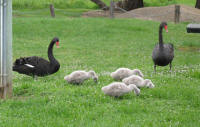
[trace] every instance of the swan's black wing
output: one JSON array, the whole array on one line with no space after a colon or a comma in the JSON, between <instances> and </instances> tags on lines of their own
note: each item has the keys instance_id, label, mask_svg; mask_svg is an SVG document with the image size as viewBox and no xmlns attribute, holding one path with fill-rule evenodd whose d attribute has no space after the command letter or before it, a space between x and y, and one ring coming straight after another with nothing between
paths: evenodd
<instances>
[{"instance_id":1,"label":"swan's black wing","mask_svg":"<svg viewBox=\"0 0 200 127\"><path fill-rule=\"evenodd\" d=\"M15 71L23 74L30 75L35 75L39 71L37 70L43 71L41 70L46 69L49 64L50 63L46 60L42 58L35 56L31 56L33 57L25 57L17 59L16 60L13 65L13 71Z\"/></svg>"},{"instance_id":2,"label":"swan's black wing","mask_svg":"<svg viewBox=\"0 0 200 127\"><path fill-rule=\"evenodd\" d=\"M156 44L154 48L152 54L152 58L154 62L157 58L158 60L159 54L160 56L159 44Z\"/></svg>"},{"instance_id":3,"label":"swan's black wing","mask_svg":"<svg viewBox=\"0 0 200 127\"><path fill-rule=\"evenodd\" d=\"M156 45L152 53L152 58L155 65L164 66L168 65L173 60L174 56L174 48L173 44L169 43L162 45L165 46L161 49L159 46L159 44Z\"/></svg>"},{"instance_id":4,"label":"swan's black wing","mask_svg":"<svg viewBox=\"0 0 200 127\"><path fill-rule=\"evenodd\" d=\"M30 57L25 57L17 59L16 60L14 63L14 66L26 65L28 67L32 68L40 66L41 64L46 65L50 64L49 63L48 61L40 57L34 56Z\"/></svg>"},{"instance_id":5,"label":"swan's black wing","mask_svg":"<svg viewBox=\"0 0 200 127\"><path fill-rule=\"evenodd\" d=\"M174 47L172 43L168 43L164 45L167 45L165 46L169 48L170 52L173 52L174 51Z\"/></svg>"},{"instance_id":6,"label":"swan's black wing","mask_svg":"<svg viewBox=\"0 0 200 127\"><path fill-rule=\"evenodd\" d=\"M174 56L174 47L172 43L166 43L168 44L164 44L164 48L166 55L170 57L172 60Z\"/></svg>"}]
</instances>

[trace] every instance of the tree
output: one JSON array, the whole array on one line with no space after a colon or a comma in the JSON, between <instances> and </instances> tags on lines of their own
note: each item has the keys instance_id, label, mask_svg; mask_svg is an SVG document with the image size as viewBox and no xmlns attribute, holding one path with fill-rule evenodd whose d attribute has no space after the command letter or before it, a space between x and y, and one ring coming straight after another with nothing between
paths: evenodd
<instances>
[{"instance_id":1,"label":"tree","mask_svg":"<svg viewBox=\"0 0 200 127\"><path fill-rule=\"evenodd\" d=\"M100 0L90 0L99 6L99 8L103 9L104 10L108 10L109 8L105 3Z\"/></svg>"},{"instance_id":2,"label":"tree","mask_svg":"<svg viewBox=\"0 0 200 127\"><path fill-rule=\"evenodd\" d=\"M134 9L144 7L143 0L122 0L118 2L117 1L116 5L128 11ZM105 3L100 0L90 0L93 2L97 4L100 8L104 10L108 10L109 8Z\"/></svg>"},{"instance_id":3,"label":"tree","mask_svg":"<svg viewBox=\"0 0 200 127\"><path fill-rule=\"evenodd\" d=\"M196 3L195 8L196 8L200 9L200 0L197 0Z\"/></svg>"},{"instance_id":4,"label":"tree","mask_svg":"<svg viewBox=\"0 0 200 127\"><path fill-rule=\"evenodd\" d=\"M120 7L128 11L131 10L138 8L144 7L143 0L123 0L122 3L122 7Z\"/></svg>"}]
</instances>

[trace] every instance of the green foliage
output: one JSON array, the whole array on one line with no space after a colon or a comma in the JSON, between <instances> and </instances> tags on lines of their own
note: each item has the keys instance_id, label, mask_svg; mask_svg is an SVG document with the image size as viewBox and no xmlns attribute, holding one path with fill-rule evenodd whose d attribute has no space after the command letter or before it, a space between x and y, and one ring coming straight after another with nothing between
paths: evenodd
<instances>
[{"instance_id":1,"label":"green foliage","mask_svg":"<svg viewBox=\"0 0 200 127\"><path fill-rule=\"evenodd\" d=\"M159 22L130 19L87 18L70 18L66 17L65 13L61 13L55 18L46 15L48 10L38 9L38 11L25 10L21 10L14 11L13 26L13 60L22 56L40 56L47 59L47 48L50 41L54 36L60 37L60 48L54 48L54 54L62 66L56 74L41 78L35 81L30 77L13 72L13 89L14 95L12 99L4 100L0 100L0 123L1 127L66 127L66 126L73 127L139 127L167 127L171 126L190 127L195 127L200 125L200 89L199 85L200 79L200 57L199 50L194 51L180 50L179 47L190 47L186 44L191 44L197 48L200 48L200 43L197 43L200 37L200 34L190 34L186 33L186 23L177 24L168 23L169 33L163 33L164 41L173 43L175 47L175 58L173 62L173 71L169 73L169 67L158 67L156 75L153 71L153 64L151 56L152 51L155 45L158 41L158 30ZM142 88L140 96L135 96L132 92L120 98L114 98L104 95L100 88L114 81L109 75L109 73L120 67L137 68L142 70L146 78L151 79L155 85L155 89L150 89ZM99 81L97 85L91 80L86 81L83 85L71 85L65 82L63 77L73 71L80 70L89 70L94 69L99 76Z\"/></svg>"},{"instance_id":2,"label":"green foliage","mask_svg":"<svg viewBox=\"0 0 200 127\"><path fill-rule=\"evenodd\" d=\"M145 6L164 6L172 4L176 4L178 2L175 0L146 0L145 2L144 0Z\"/></svg>"},{"instance_id":3,"label":"green foliage","mask_svg":"<svg viewBox=\"0 0 200 127\"><path fill-rule=\"evenodd\" d=\"M93 9L97 8L97 5L96 5L92 2L89 0L13 0L13 8L15 9L24 8L22 9L29 8L48 8L49 6L49 4L54 4L55 8L78 8ZM194 6L196 0L144 0L145 7L146 6L162 6L172 4L185 4L189 5ZM111 0L103 0L108 6Z\"/></svg>"},{"instance_id":4,"label":"green foliage","mask_svg":"<svg viewBox=\"0 0 200 127\"><path fill-rule=\"evenodd\" d=\"M192 6L196 5L195 4L196 0L144 0L145 7L146 6L164 6L172 4L184 4Z\"/></svg>"},{"instance_id":5,"label":"green foliage","mask_svg":"<svg viewBox=\"0 0 200 127\"><path fill-rule=\"evenodd\" d=\"M13 7L14 9L25 8L30 8L28 9L35 8L48 8L50 4L52 4L56 7L54 8L84 8L88 9L90 8L94 8L97 6L89 0L83 0L85 1L81 0L13 0Z\"/></svg>"}]
</instances>

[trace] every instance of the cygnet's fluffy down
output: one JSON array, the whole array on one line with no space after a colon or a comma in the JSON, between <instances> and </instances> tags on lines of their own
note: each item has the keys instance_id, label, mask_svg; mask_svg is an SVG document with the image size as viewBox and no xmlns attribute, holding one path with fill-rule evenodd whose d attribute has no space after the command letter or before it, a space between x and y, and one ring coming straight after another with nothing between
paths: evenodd
<instances>
[{"instance_id":1,"label":"cygnet's fluffy down","mask_svg":"<svg viewBox=\"0 0 200 127\"><path fill-rule=\"evenodd\" d=\"M139 75L140 77L144 77L143 73L138 69L130 70L132 69L126 68L120 68L118 69L114 72L111 73L111 77L116 80L121 80L132 75Z\"/></svg>"},{"instance_id":2,"label":"cygnet's fluffy down","mask_svg":"<svg viewBox=\"0 0 200 127\"><path fill-rule=\"evenodd\" d=\"M154 87L154 85L151 80L147 79L143 79L142 77L136 75L132 75L132 76L126 78L122 80L122 82L128 85L131 84L135 84L136 86L140 88L141 87L155 88Z\"/></svg>"},{"instance_id":3,"label":"cygnet's fluffy down","mask_svg":"<svg viewBox=\"0 0 200 127\"><path fill-rule=\"evenodd\" d=\"M102 90L106 96L107 95L117 97L121 96L132 91L134 91L135 94L138 95L140 94L140 89L135 86L137 85L131 84L127 86L125 83L119 82L114 82L106 86L102 87Z\"/></svg>"},{"instance_id":4,"label":"cygnet's fluffy down","mask_svg":"<svg viewBox=\"0 0 200 127\"><path fill-rule=\"evenodd\" d=\"M90 78L92 78L94 81L95 82L97 83L98 79L98 77L94 71L90 71L88 72L81 70L77 71L75 71L71 73L71 74L64 77L64 78L68 83L75 84L80 84L84 82L86 80Z\"/></svg>"}]
</instances>

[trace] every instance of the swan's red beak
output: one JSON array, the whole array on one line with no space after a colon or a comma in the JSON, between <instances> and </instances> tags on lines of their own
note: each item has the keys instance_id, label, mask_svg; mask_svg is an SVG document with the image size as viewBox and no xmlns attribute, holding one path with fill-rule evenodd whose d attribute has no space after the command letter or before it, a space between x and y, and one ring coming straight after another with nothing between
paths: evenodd
<instances>
[{"instance_id":1,"label":"swan's red beak","mask_svg":"<svg viewBox=\"0 0 200 127\"><path fill-rule=\"evenodd\" d=\"M168 31L167 25L166 24L164 27L166 31L167 33Z\"/></svg>"},{"instance_id":2,"label":"swan's red beak","mask_svg":"<svg viewBox=\"0 0 200 127\"><path fill-rule=\"evenodd\" d=\"M57 48L59 48L59 41L57 41L56 44Z\"/></svg>"}]
</instances>

